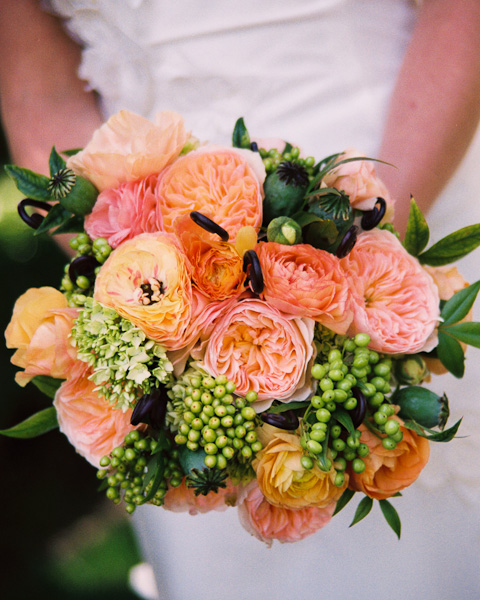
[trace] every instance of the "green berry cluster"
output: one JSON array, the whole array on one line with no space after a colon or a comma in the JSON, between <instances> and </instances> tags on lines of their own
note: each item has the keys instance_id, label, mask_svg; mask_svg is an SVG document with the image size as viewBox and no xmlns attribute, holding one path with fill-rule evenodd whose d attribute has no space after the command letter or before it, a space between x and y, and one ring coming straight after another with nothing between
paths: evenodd
<instances>
[{"instance_id":1,"label":"green berry cluster","mask_svg":"<svg viewBox=\"0 0 480 600\"><path fill-rule=\"evenodd\" d=\"M190 384L186 387L183 400L177 407L177 415L180 411L180 417L175 426L177 430L174 440L180 446L184 445L190 450L195 452L202 447L206 454L204 461L207 467L225 469L229 461L234 460L249 464L262 447L256 433L257 417L255 410L249 405L257 399L257 393L252 391L243 398L234 396L235 384L222 375L215 378L208 376L193 375L189 377Z\"/></svg>"},{"instance_id":2,"label":"green berry cluster","mask_svg":"<svg viewBox=\"0 0 480 600\"><path fill-rule=\"evenodd\" d=\"M263 161L267 174L274 172L281 162L289 161L304 167L306 170L310 178L313 178L313 174L315 163L315 159L311 156L304 158L300 158L300 148L296 147L292 147L289 151L282 153L275 149L268 150L261 148L258 150Z\"/></svg>"},{"instance_id":3,"label":"green berry cluster","mask_svg":"<svg viewBox=\"0 0 480 600\"><path fill-rule=\"evenodd\" d=\"M118 505L123 499L127 513L133 513L137 505L148 502L157 506L161 506L168 487L177 487L182 483L183 472L178 461L178 450L173 449L167 439L163 440L167 447L159 450L157 440L138 430L133 430L125 436L123 444L113 449L109 456L104 456L100 461L101 468L97 471L97 477L106 483L106 497ZM161 468L161 477L148 476L147 468L153 460L157 469Z\"/></svg>"},{"instance_id":4,"label":"green berry cluster","mask_svg":"<svg viewBox=\"0 0 480 600\"><path fill-rule=\"evenodd\" d=\"M389 419L394 413L394 408L385 397L390 391L391 360L368 348L370 337L366 334L357 334L353 339L344 338L340 347L330 349L325 360L314 365L311 372L313 378L317 380L317 393L312 397L303 421L301 443L306 453L302 459L303 468L310 469L316 464L323 470L330 470L332 463L337 473L335 480L336 485L342 486L345 479L344 472L349 462L354 472L361 473L365 468L364 458L370 453L368 447L360 441L361 433L357 426L362 422L369 423L372 416L371 426L381 437L386 434L382 441L385 448L393 448L401 439L398 421ZM352 423L356 423L356 427L347 429L343 417L346 411L350 415Z\"/></svg>"}]
</instances>

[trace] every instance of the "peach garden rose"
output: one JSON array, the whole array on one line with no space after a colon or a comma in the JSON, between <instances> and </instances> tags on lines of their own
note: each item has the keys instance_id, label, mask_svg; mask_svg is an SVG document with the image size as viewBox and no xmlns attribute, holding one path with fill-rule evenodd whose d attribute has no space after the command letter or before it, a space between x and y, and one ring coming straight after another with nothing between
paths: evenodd
<instances>
[{"instance_id":1,"label":"peach garden rose","mask_svg":"<svg viewBox=\"0 0 480 600\"><path fill-rule=\"evenodd\" d=\"M367 333L371 339L370 348L385 353L415 353L421 350L430 351L436 344L435 328L440 317L438 291L429 274L422 268L417 259L409 255L395 235L385 230L374 229L363 233L359 236L356 245L347 257L341 260L342 266L349 275L352 292L354 317L349 332L352 336L358 333Z\"/></svg>"},{"instance_id":2,"label":"peach garden rose","mask_svg":"<svg viewBox=\"0 0 480 600\"><path fill-rule=\"evenodd\" d=\"M103 305L112 308L141 329L149 338L160 343L168 350L176 350L184 345L183 337L191 317L192 294L189 267L185 256L174 236L165 233L147 234L138 236L124 243L114 251L102 266L95 283L94 298Z\"/></svg>"}]
</instances>

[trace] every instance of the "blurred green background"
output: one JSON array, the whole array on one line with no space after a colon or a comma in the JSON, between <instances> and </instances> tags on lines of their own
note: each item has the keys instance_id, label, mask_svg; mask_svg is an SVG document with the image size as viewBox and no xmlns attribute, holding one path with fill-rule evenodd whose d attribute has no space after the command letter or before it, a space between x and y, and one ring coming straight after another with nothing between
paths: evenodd
<instances>
[{"instance_id":1,"label":"blurred green background","mask_svg":"<svg viewBox=\"0 0 480 600\"><path fill-rule=\"evenodd\" d=\"M98 484L95 469L76 453L62 433L54 431L33 440L18 440L0 436L1 519L0 538L0 597L4 600L20 600L38 598L73 600L103 599L132 600L139 597L128 588L128 572L140 559L128 519L120 508L105 500L97 491ZM30 287L46 285L58 286L66 260L55 243L45 236L33 237L32 230L25 226L17 215L16 204L22 197L3 172L3 166L8 160L7 147L0 127L0 263L1 267L0 328L3 332L9 322L15 300ZM48 405L50 401L31 384L23 389L14 383L16 369L10 363L11 350L7 350L3 338L0 347L0 429L8 428Z\"/></svg>"}]
</instances>

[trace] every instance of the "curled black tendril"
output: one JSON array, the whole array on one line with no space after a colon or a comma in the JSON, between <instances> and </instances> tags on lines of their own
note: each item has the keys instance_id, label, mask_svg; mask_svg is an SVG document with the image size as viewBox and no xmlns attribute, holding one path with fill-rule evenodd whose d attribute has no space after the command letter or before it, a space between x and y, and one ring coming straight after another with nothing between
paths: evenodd
<instances>
[{"instance_id":1,"label":"curled black tendril","mask_svg":"<svg viewBox=\"0 0 480 600\"><path fill-rule=\"evenodd\" d=\"M298 417L293 410L289 410L279 414L273 413L261 413L260 418L266 423L279 428L292 431L297 429L299 425L299 421Z\"/></svg>"},{"instance_id":2,"label":"curled black tendril","mask_svg":"<svg viewBox=\"0 0 480 600\"><path fill-rule=\"evenodd\" d=\"M244 255L243 260L243 270L247 275L247 282L250 281L253 292L259 294L263 291L264 283L263 274L258 256L254 250L247 250Z\"/></svg>"},{"instance_id":3,"label":"curled black tendril","mask_svg":"<svg viewBox=\"0 0 480 600\"><path fill-rule=\"evenodd\" d=\"M359 427L361 423L363 423L365 417L367 406L367 401L365 396L361 390L357 387L353 387L351 391L353 396L357 401L357 405L353 410L349 411L352 419L353 425L355 429Z\"/></svg>"},{"instance_id":4,"label":"curled black tendril","mask_svg":"<svg viewBox=\"0 0 480 600\"><path fill-rule=\"evenodd\" d=\"M253 141L252 143L251 141L250 147L253 152L258 152L259 150L257 142Z\"/></svg>"},{"instance_id":5,"label":"curled black tendril","mask_svg":"<svg viewBox=\"0 0 480 600\"><path fill-rule=\"evenodd\" d=\"M79 256L72 261L69 266L68 273L69 277L72 282L76 281L77 277L81 276L85 276L89 279L93 279L95 275L95 269L101 264L92 256Z\"/></svg>"},{"instance_id":6,"label":"curled black tendril","mask_svg":"<svg viewBox=\"0 0 480 600\"><path fill-rule=\"evenodd\" d=\"M227 242L229 238L228 232L208 217L197 211L191 211L190 214L190 218L198 225L208 232L213 233L219 235L223 242Z\"/></svg>"},{"instance_id":7,"label":"curled black tendril","mask_svg":"<svg viewBox=\"0 0 480 600\"><path fill-rule=\"evenodd\" d=\"M384 216L386 211L386 203L384 199L380 197L378 197L373 209L369 211L365 211L362 217L361 222L361 226L363 230L370 230L377 226L380 223Z\"/></svg>"},{"instance_id":8,"label":"curled black tendril","mask_svg":"<svg viewBox=\"0 0 480 600\"><path fill-rule=\"evenodd\" d=\"M168 396L163 385L149 393L142 396L136 404L131 417L130 423L134 426L144 423L151 426L155 429L160 429L164 424L167 407Z\"/></svg>"},{"instance_id":9,"label":"curled black tendril","mask_svg":"<svg viewBox=\"0 0 480 600\"><path fill-rule=\"evenodd\" d=\"M348 230L344 236L337 249L335 253L338 258L344 258L350 253L354 246L357 240L358 226L352 225Z\"/></svg>"},{"instance_id":10,"label":"curled black tendril","mask_svg":"<svg viewBox=\"0 0 480 600\"><path fill-rule=\"evenodd\" d=\"M26 209L28 206L44 210L48 212L52 207L51 205L46 202L36 200L28 198L26 198L19 202L17 209L19 215L24 222L29 226L34 229L38 229L42 223L45 217L37 213L31 215L27 214Z\"/></svg>"}]
</instances>

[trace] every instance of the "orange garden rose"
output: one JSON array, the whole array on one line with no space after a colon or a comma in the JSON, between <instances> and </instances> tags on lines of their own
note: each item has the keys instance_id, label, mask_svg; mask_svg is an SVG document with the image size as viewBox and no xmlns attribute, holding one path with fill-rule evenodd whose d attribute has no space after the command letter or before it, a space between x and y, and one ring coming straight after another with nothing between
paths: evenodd
<instances>
[{"instance_id":1,"label":"orange garden rose","mask_svg":"<svg viewBox=\"0 0 480 600\"><path fill-rule=\"evenodd\" d=\"M265 286L262 296L271 305L287 313L313 319L337 333L345 334L352 320L350 293L347 279L339 259L330 253L314 248L307 244L299 244L291 246L270 242L258 244L256 249L261 264Z\"/></svg>"},{"instance_id":2,"label":"orange garden rose","mask_svg":"<svg viewBox=\"0 0 480 600\"><path fill-rule=\"evenodd\" d=\"M95 132L91 140L83 150L68 159L67 166L76 173L91 181L99 191L118 186L123 183L143 178L158 173L178 157L189 136L185 129L183 118L176 113L167 111L157 114L152 122L125 109L114 115Z\"/></svg>"},{"instance_id":3,"label":"orange garden rose","mask_svg":"<svg viewBox=\"0 0 480 600\"><path fill-rule=\"evenodd\" d=\"M303 319L284 314L261 300L251 298L247 298L236 303L218 317L206 346L204 361L205 370L215 376L222 374L235 383L238 394L245 396L249 390L257 391L259 401L255 406L259 411L267 408L274 399L282 401L306 399L311 390L308 376L310 360L314 357L313 335L314 323L311 319Z\"/></svg>"},{"instance_id":4,"label":"orange garden rose","mask_svg":"<svg viewBox=\"0 0 480 600\"><path fill-rule=\"evenodd\" d=\"M210 492L205 496L201 494L196 496L193 489L186 486L184 479L179 487L169 487L164 499L164 508L173 512L187 512L191 515L208 512L212 510L219 511L223 511L230 507L235 506L239 489L235 486L228 479L226 488L218 488L218 493Z\"/></svg>"},{"instance_id":5,"label":"orange garden rose","mask_svg":"<svg viewBox=\"0 0 480 600\"><path fill-rule=\"evenodd\" d=\"M361 332L369 334L371 339L370 348L385 353L415 353L421 350L430 351L437 343L435 329L440 317L438 291L431 278L415 258L408 254L396 236L385 230L374 229L361 234L355 246L348 256L340 261L348 274L352 289L354 319L348 334L353 335Z\"/></svg>"},{"instance_id":6,"label":"orange garden rose","mask_svg":"<svg viewBox=\"0 0 480 600\"><path fill-rule=\"evenodd\" d=\"M347 476L343 487L337 487L334 483L336 472L333 467L327 472L321 471L316 465L310 470L305 470L300 463L303 453L299 436L278 430L270 436L270 440L258 454L252 464L256 473L258 486L268 502L277 507L289 509L303 509L309 507L325 508L338 500L348 484Z\"/></svg>"},{"instance_id":7,"label":"orange garden rose","mask_svg":"<svg viewBox=\"0 0 480 600\"><path fill-rule=\"evenodd\" d=\"M124 243L113 252L101 268L96 280L94 298L102 304L113 309L140 328L150 338L162 344L168 350L178 349L184 345L183 337L191 317L192 294L189 269L186 258L172 235L163 233L151 234L146 233Z\"/></svg>"},{"instance_id":8,"label":"orange garden rose","mask_svg":"<svg viewBox=\"0 0 480 600\"><path fill-rule=\"evenodd\" d=\"M69 335L74 321L79 311L70 308L64 295L56 289L49 287L32 288L18 298L15 305L12 318L5 332L7 347L17 349L11 359L13 364L25 370L16 374L16 382L23 387L34 377L38 375L45 375L61 379L66 377L76 357L76 352L69 342Z\"/></svg>"},{"instance_id":9,"label":"orange garden rose","mask_svg":"<svg viewBox=\"0 0 480 600\"><path fill-rule=\"evenodd\" d=\"M350 470L350 480L349 487L354 490L363 492L371 498L382 499L389 498L413 483L427 463L429 458L430 449L428 440L403 426L403 422L399 417L393 416L392 418L402 424L400 429L403 433L403 439L393 450L385 449L382 444L381 439L371 432L362 424L359 428L362 432L360 441L367 444L370 451L369 455L363 458L366 466L365 471L361 473L356 473Z\"/></svg>"},{"instance_id":10,"label":"orange garden rose","mask_svg":"<svg viewBox=\"0 0 480 600\"><path fill-rule=\"evenodd\" d=\"M192 211L213 213L215 222L228 231L233 240L241 226L260 227L262 222L262 187L265 176L265 172L261 158L257 153L226 148L205 147L200 150L191 152L177 160L174 164L163 172L159 179L156 193L165 231L174 232L174 223L178 216L190 213Z\"/></svg>"},{"instance_id":11,"label":"orange garden rose","mask_svg":"<svg viewBox=\"0 0 480 600\"><path fill-rule=\"evenodd\" d=\"M233 296L237 296L244 290L243 285L246 276L243 270L243 261L236 249L233 245L227 242L218 241L218 236L208 233L199 226L195 224L189 216L185 215L176 220L175 231L192 268L192 281L195 286L212 301L221 301Z\"/></svg>"},{"instance_id":12,"label":"orange garden rose","mask_svg":"<svg viewBox=\"0 0 480 600\"><path fill-rule=\"evenodd\" d=\"M106 238L111 247L115 248L121 243L142 233L162 231L161 219L157 218L155 190L157 179L156 174L143 179L123 184L116 188L109 189L100 193L91 213L85 217L85 231L94 240L100 237Z\"/></svg>"},{"instance_id":13,"label":"orange garden rose","mask_svg":"<svg viewBox=\"0 0 480 600\"><path fill-rule=\"evenodd\" d=\"M238 507L239 519L244 528L260 540L271 546L273 540L278 540L283 543L292 543L308 537L329 523L335 509L335 501L324 508L310 507L293 510L272 505L267 501L256 483L252 482L249 486L248 494Z\"/></svg>"},{"instance_id":14,"label":"orange garden rose","mask_svg":"<svg viewBox=\"0 0 480 600\"><path fill-rule=\"evenodd\" d=\"M77 361L72 368L66 381L62 383L55 396L54 405L56 409L60 429L67 437L78 453L84 457L93 465L98 468L100 459L111 452L115 447L122 444L126 434L133 429L130 423L132 410L123 411L112 407L108 402L95 391L96 386L89 378L91 371L85 363Z\"/></svg>"}]
</instances>

